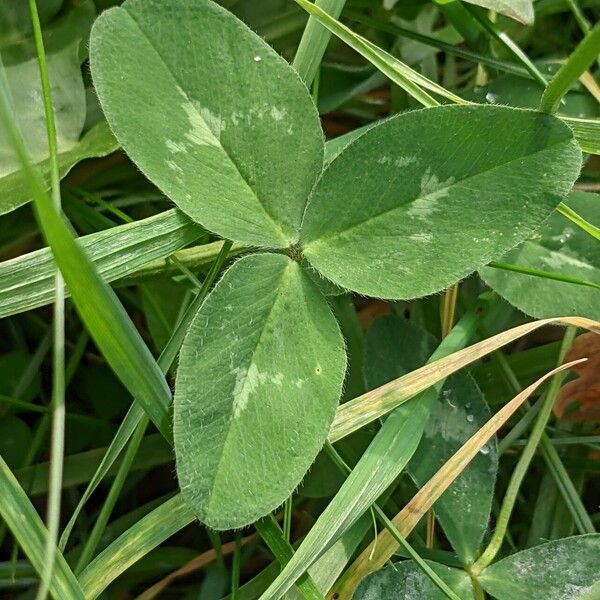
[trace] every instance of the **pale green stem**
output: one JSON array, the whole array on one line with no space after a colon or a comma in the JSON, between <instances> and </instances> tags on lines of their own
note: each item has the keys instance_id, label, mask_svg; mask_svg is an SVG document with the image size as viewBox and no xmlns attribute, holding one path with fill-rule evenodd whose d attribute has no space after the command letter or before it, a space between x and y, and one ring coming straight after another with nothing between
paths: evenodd
<instances>
[{"instance_id":1,"label":"pale green stem","mask_svg":"<svg viewBox=\"0 0 600 600\"><path fill-rule=\"evenodd\" d=\"M472 575L476 576L492 562L502 545L520 486L524 479L551 415L554 404L567 373L563 372L555 375L552 379L543 404L530 435L512 475L504 497L493 535L488 545L480 557L472 567L470 571ZM577 331L575 327L568 327L564 336L559 355L558 364L562 364L567 353L572 344Z\"/></svg>"},{"instance_id":2,"label":"pale green stem","mask_svg":"<svg viewBox=\"0 0 600 600\"><path fill-rule=\"evenodd\" d=\"M600 23L598 23L585 37L562 66L549 83L542 96L540 103L540 110L551 114L557 111L563 98L580 77L593 62L597 59L600 52Z\"/></svg>"},{"instance_id":3,"label":"pale green stem","mask_svg":"<svg viewBox=\"0 0 600 600\"><path fill-rule=\"evenodd\" d=\"M37 599L42 600L47 597L49 585L53 572L60 517L60 507L64 450L65 420L65 337L64 314L65 298L64 283L58 268L55 274L55 295L53 311L53 358L52 401L53 405L50 456L49 491L47 505L47 526L48 532L45 549L45 561L41 584L38 590ZM29 0L29 5L40 76L46 125L50 166L50 179L52 200L56 211L60 212L61 204L56 127L52 102L52 96L41 28L37 7L35 0Z\"/></svg>"},{"instance_id":4,"label":"pale green stem","mask_svg":"<svg viewBox=\"0 0 600 600\"><path fill-rule=\"evenodd\" d=\"M568 206L561 201L557 209L561 214L571 221L581 229L596 239L600 241L600 228L590 223Z\"/></svg>"}]
</instances>

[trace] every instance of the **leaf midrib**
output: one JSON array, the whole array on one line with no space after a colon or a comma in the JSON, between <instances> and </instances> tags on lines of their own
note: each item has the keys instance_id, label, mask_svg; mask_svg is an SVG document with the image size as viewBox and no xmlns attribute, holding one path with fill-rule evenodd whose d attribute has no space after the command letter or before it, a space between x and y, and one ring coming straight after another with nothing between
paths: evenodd
<instances>
[{"instance_id":1,"label":"leaf midrib","mask_svg":"<svg viewBox=\"0 0 600 600\"><path fill-rule=\"evenodd\" d=\"M513 158L507 161L495 165L491 168L486 170L476 172L465 177L448 185L441 186L434 191L427 194L418 196L404 203L382 211L374 215L371 215L359 222L351 224L343 229L334 231L328 234L320 236L303 245L304 250L308 249L311 245L342 236L350 231L387 215L403 209L407 209L409 205L419 200L423 200L433 195L443 193L451 189L455 186L462 184L482 175L487 174L523 159L535 156L561 145L567 145L575 139L571 136L528 154Z\"/></svg>"},{"instance_id":2,"label":"leaf midrib","mask_svg":"<svg viewBox=\"0 0 600 600\"><path fill-rule=\"evenodd\" d=\"M255 354L260 346L268 324L272 317L276 307L285 295L280 293L284 285L284 280L287 279L290 268L295 264L290 261L282 270L281 275L275 288L274 300L263 323L260 333L254 347L250 353L247 365L253 364ZM235 397L231 404L231 410L227 424L227 428L216 465L213 476L211 479L210 489L211 493L208 496L205 514L209 516L214 496L211 492L215 489L216 483L219 478L223 457L230 438L232 418L231 417L234 411Z\"/></svg>"}]
</instances>

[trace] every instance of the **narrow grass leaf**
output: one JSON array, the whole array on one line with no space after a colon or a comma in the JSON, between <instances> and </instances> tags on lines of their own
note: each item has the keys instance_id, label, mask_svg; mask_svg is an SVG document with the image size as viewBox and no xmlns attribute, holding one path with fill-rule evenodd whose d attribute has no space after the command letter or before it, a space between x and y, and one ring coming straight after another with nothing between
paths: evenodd
<instances>
[{"instance_id":1,"label":"narrow grass leaf","mask_svg":"<svg viewBox=\"0 0 600 600\"><path fill-rule=\"evenodd\" d=\"M391 80L403 89L422 105L428 107L436 106L439 104L425 89L458 104L470 104L424 76L387 52L383 50L365 38L357 34L324 11L317 5L305 0L294 0L304 9L339 38L370 62Z\"/></svg>"},{"instance_id":2,"label":"narrow grass leaf","mask_svg":"<svg viewBox=\"0 0 600 600\"><path fill-rule=\"evenodd\" d=\"M331 34L314 16L310 16L306 25L292 64L304 82L310 87L318 71L322 59L328 44ZM339 17L347 0L316 0L316 5L325 12L330 15L335 19Z\"/></svg>"},{"instance_id":3,"label":"narrow grass leaf","mask_svg":"<svg viewBox=\"0 0 600 600\"><path fill-rule=\"evenodd\" d=\"M511 555L488 567L478 578L485 590L499 600L511 600L522 597L531 600L545 600L551 598L567 598L571 600L593 600L600 596L600 575L597 568L600 561L600 534L588 534L547 542Z\"/></svg>"},{"instance_id":4,"label":"narrow grass leaf","mask_svg":"<svg viewBox=\"0 0 600 600\"><path fill-rule=\"evenodd\" d=\"M329 441L334 442L357 430L392 410L424 390L466 366L473 363L501 347L542 327L552 324L572 325L600 333L600 322L581 317L557 317L531 322L510 329L437 360L346 403L338 408L329 436Z\"/></svg>"},{"instance_id":5,"label":"narrow grass leaf","mask_svg":"<svg viewBox=\"0 0 600 600\"><path fill-rule=\"evenodd\" d=\"M0 458L0 514L31 563L38 573L42 573L44 566L44 555L47 532L38 514L1 456ZM84 594L76 579L61 553L56 550L54 568L49 583L49 590L52 596L57 600L71 599L76 600L84 598Z\"/></svg>"},{"instance_id":6,"label":"narrow grass leaf","mask_svg":"<svg viewBox=\"0 0 600 600\"><path fill-rule=\"evenodd\" d=\"M298 264L282 254L255 254L238 260L226 273L209 296L192 323L182 348L177 376L174 404L174 427L178 477L182 493L200 520L215 529L229 529L244 526L273 510L284 501L298 484L324 443L339 400L346 364L343 342L338 326L324 298Z\"/></svg>"},{"instance_id":7,"label":"narrow grass leaf","mask_svg":"<svg viewBox=\"0 0 600 600\"><path fill-rule=\"evenodd\" d=\"M90 45L90 61L95 87L109 124L126 152L147 176L190 217L225 238L263 247L287 247L296 241L306 199L322 167L323 139L317 111L304 84L290 65L234 15L210 0L173 0L167 5L160 0L130 0L103 13L94 24ZM289 152L291 145L301 151Z\"/></svg>"},{"instance_id":8,"label":"narrow grass leaf","mask_svg":"<svg viewBox=\"0 0 600 600\"><path fill-rule=\"evenodd\" d=\"M31 165L19 134L11 117L10 105L4 85L0 85L0 120L7 131L30 181L39 223L69 289L78 312L100 350L117 375L142 405L161 433L168 439L171 435L168 411L171 395L169 388L157 364L113 291L98 274L93 264L76 241L63 217L57 212L46 192L40 176Z\"/></svg>"},{"instance_id":9,"label":"narrow grass leaf","mask_svg":"<svg viewBox=\"0 0 600 600\"><path fill-rule=\"evenodd\" d=\"M320 273L340 286L368 296L405 299L419 297L444 289L513 247L538 228L568 193L579 174L582 156L569 128L556 119L536 112L495 106L446 106L404 113L386 120L370 129L342 151L327 167L314 190L305 215L300 243L305 257ZM448 222L461 224L450 228Z\"/></svg>"},{"instance_id":10,"label":"narrow grass leaf","mask_svg":"<svg viewBox=\"0 0 600 600\"><path fill-rule=\"evenodd\" d=\"M540 103L540 110L550 113L555 113L559 108L562 99L570 89L579 79L593 62L597 60L600 53L600 22L592 29L579 44L549 83L545 90Z\"/></svg>"},{"instance_id":11,"label":"narrow grass leaf","mask_svg":"<svg viewBox=\"0 0 600 600\"><path fill-rule=\"evenodd\" d=\"M181 495L177 495L149 513L124 532L92 561L80 575L79 581L84 593L86 600L93 600L100 595L107 586L132 565L159 545L187 525L193 522L194 517Z\"/></svg>"},{"instance_id":12,"label":"narrow grass leaf","mask_svg":"<svg viewBox=\"0 0 600 600\"><path fill-rule=\"evenodd\" d=\"M100 276L106 281L113 281L145 268L147 273L156 272L167 265L165 261L155 263L197 239L203 231L178 210L174 209L128 224L122 225L78 238L78 242L89 258ZM0 318L33 309L51 302L54 294L54 274L56 263L50 248L44 248L0 263ZM221 241L195 249L195 264L207 263L218 254Z\"/></svg>"},{"instance_id":13,"label":"narrow grass leaf","mask_svg":"<svg viewBox=\"0 0 600 600\"><path fill-rule=\"evenodd\" d=\"M489 442L491 438L506 422L523 403L542 383L555 374L560 372L581 361L574 361L556 368L539 379L516 396L501 409L462 446L427 483L423 485L407 505L392 520L402 535L408 536L426 513L464 470L467 466ZM335 588L340 597L350 597L358 584L367 574L381 568L399 546L388 531L383 531L371 545L363 551L343 577Z\"/></svg>"},{"instance_id":14,"label":"narrow grass leaf","mask_svg":"<svg viewBox=\"0 0 600 600\"><path fill-rule=\"evenodd\" d=\"M582 150L587 153L596 155L600 155L600 119L569 117L560 115L561 120L570 127Z\"/></svg>"},{"instance_id":15,"label":"narrow grass leaf","mask_svg":"<svg viewBox=\"0 0 600 600\"><path fill-rule=\"evenodd\" d=\"M255 523L255 527L282 567L290 560L294 553L294 549L285 538L275 518L271 515L267 515ZM323 600L323 596L312 580L309 574L305 573L295 584L303 598L307 600Z\"/></svg>"}]
</instances>

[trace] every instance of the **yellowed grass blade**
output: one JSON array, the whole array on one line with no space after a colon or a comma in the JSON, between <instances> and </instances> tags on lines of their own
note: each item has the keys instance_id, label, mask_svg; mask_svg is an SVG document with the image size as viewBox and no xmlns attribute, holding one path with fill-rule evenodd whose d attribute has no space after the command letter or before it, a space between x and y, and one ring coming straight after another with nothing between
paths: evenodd
<instances>
[{"instance_id":1,"label":"yellowed grass blade","mask_svg":"<svg viewBox=\"0 0 600 600\"><path fill-rule=\"evenodd\" d=\"M217 550L211 549L200 554L186 563L181 567L169 574L136 597L136 600L152 600L157 597L172 583L178 579L189 575L203 568L217 558ZM225 543L221 547L221 553L224 557L230 554L235 550L236 545L235 541ZM259 535L255 533L241 539L241 545L243 546L256 539Z\"/></svg>"},{"instance_id":2,"label":"yellowed grass blade","mask_svg":"<svg viewBox=\"0 0 600 600\"><path fill-rule=\"evenodd\" d=\"M584 358L564 364L549 372L518 394L500 410L461 447L442 467L415 495L392 521L403 537L408 536L421 519L440 497L457 478L480 451L532 393L545 381L557 373L587 360ZM384 530L361 554L351 566L329 597L334 598L350 598L358 584L367 574L381 568L392 556L399 546L388 531Z\"/></svg>"},{"instance_id":3,"label":"yellowed grass blade","mask_svg":"<svg viewBox=\"0 0 600 600\"><path fill-rule=\"evenodd\" d=\"M410 373L362 395L342 405L338 409L329 434L329 441L333 443L375 420L441 380L509 343L547 325L556 324L572 325L600 333L600 323L583 317L556 317L537 321L518 326L465 348L437 361L428 364Z\"/></svg>"},{"instance_id":4,"label":"yellowed grass blade","mask_svg":"<svg viewBox=\"0 0 600 600\"><path fill-rule=\"evenodd\" d=\"M580 76L579 80L582 84L594 97L600 103L600 87L594 78L590 71L586 71Z\"/></svg>"}]
</instances>

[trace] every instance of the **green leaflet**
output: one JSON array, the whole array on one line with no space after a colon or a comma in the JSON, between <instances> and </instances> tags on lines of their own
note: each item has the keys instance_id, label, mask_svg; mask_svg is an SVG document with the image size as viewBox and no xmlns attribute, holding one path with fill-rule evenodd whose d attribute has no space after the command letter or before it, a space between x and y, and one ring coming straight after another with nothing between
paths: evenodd
<instances>
[{"instance_id":1,"label":"green leaflet","mask_svg":"<svg viewBox=\"0 0 600 600\"><path fill-rule=\"evenodd\" d=\"M489 9L517 20L527 25L533 24L534 20L534 9L532 0L465 0L466 2ZM442 4L441 0L439 3Z\"/></svg>"},{"instance_id":2,"label":"green leaflet","mask_svg":"<svg viewBox=\"0 0 600 600\"><path fill-rule=\"evenodd\" d=\"M298 484L324 443L339 399L346 361L341 335L336 322L322 295L296 262L281 254L255 254L241 259L229 269L207 299L192 324L181 351L174 403L174 434L179 482L184 497L201 521L216 529L236 528L250 523L274 509L285 500Z\"/></svg>"},{"instance_id":3,"label":"green leaflet","mask_svg":"<svg viewBox=\"0 0 600 600\"><path fill-rule=\"evenodd\" d=\"M558 213L554 213L534 237L508 252L501 260L516 265L583 279L600 284L600 257L597 240ZM509 302L527 314L538 319L558 315L581 315L600 320L600 290L528 275L485 267L479 272L487 284ZM600 195L576 191L568 197L567 205L593 224L600 224Z\"/></svg>"},{"instance_id":4,"label":"green leaflet","mask_svg":"<svg viewBox=\"0 0 600 600\"><path fill-rule=\"evenodd\" d=\"M439 400L434 406L424 432L423 438L407 467L407 471L419 487L425 484L439 469L490 417L490 412L485 400L474 381L467 373L459 373L448 378L445 384ZM481 542L487 529L497 469L497 454L495 440L469 464L459 477L435 504L434 511L447 537L455 551L464 563L473 563L478 556ZM389 315L375 319L368 331L365 350L365 375L369 389L378 387L425 364L437 345L434 338L409 322L394 315Z\"/></svg>"},{"instance_id":5,"label":"green leaflet","mask_svg":"<svg viewBox=\"0 0 600 600\"><path fill-rule=\"evenodd\" d=\"M518 598L526 598L532 600L566 599L571 600L596 600L600 594L600 574L597 567L600 562L600 534L590 534L553 541L519 552L505 558L485 569L478 579L482 586L497 600L514 600Z\"/></svg>"},{"instance_id":6,"label":"green leaflet","mask_svg":"<svg viewBox=\"0 0 600 600\"><path fill-rule=\"evenodd\" d=\"M305 257L325 276L340 285L366 295L390 298L411 298L430 294L446 287L497 257L531 234L548 216L570 189L580 170L581 153L568 128L555 118L531 111L489 106L445 106L402 114L372 128L347 147L325 170L312 195L303 224L301 243Z\"/></svg>"},{"instance_id":7,"label":"green leaflet","mask_svg":"<svg viewBox=\"0 0 600 600\"><path fill-rule=\"evenodd\" d=\"M84 86L80 68L78 51L79 41L53 54L48 55L47 60L52 96L54 100L58 150L62 153L73 148L76 144L84 125L86 104ZM37 162L47 158L48 148L41 88L37 59L33 58L25 62L5 67L6 80L14 114L14 118L22 134L27 151L32 160ZM4 177L9 174L20 170L21 166L4 129L0 125L0 176ZM0 204L0 214L7 210Z\"/></svg>"},{"instance_id":8,"label":"green leaflet","mask_svg":"<svg viewBox=\"0 0 600 600\"><path fill-rule=\"evenodd\" d=\"M404 600L422 599L431 600L443 600L447 598L421 570L411 561L404 561L380 570L366 577L357 589L353 596L353 600L381 600L385 599ZM463 600L473 600L472 586L468 574L461 570L448 567L432 561L426 561L432 568L451 588Z\"/></svg>"},{"instance_id":9,"label":"green leaflet","mask_svg":"<svg viewBox=\"0 0 600 600\"><path fill-rule=\"evenodd\" d=\"M230 13L209 0L176 0L166 4L159 0L128 0L122 7L108 10L97 20L92 31L90 53L92 73L101 104L117 138L142 171L192 218L221 236L257 246L284 247L296 242L306 199L322 167L323 139L316 110L303 83L290 65Z\"/></svg>"},{"instance_id":10,"label":"green leaflet","mask_svg":"<svg viewBox=\"0 0 600 600\"><path fill-rule=\"evenodd\" d=\"M87 158L103 157L117 149L119 145L104 121L95 125L88 131L71 147L59 153L58 158L60 178L66 176L76 163ZM19 169L0 177L0 215L9 212L30 201L31 197L28 183L23 171ZM44 159L37 165L49 189L50 163L49 159Z\"/></svg>"}]
</instances>

